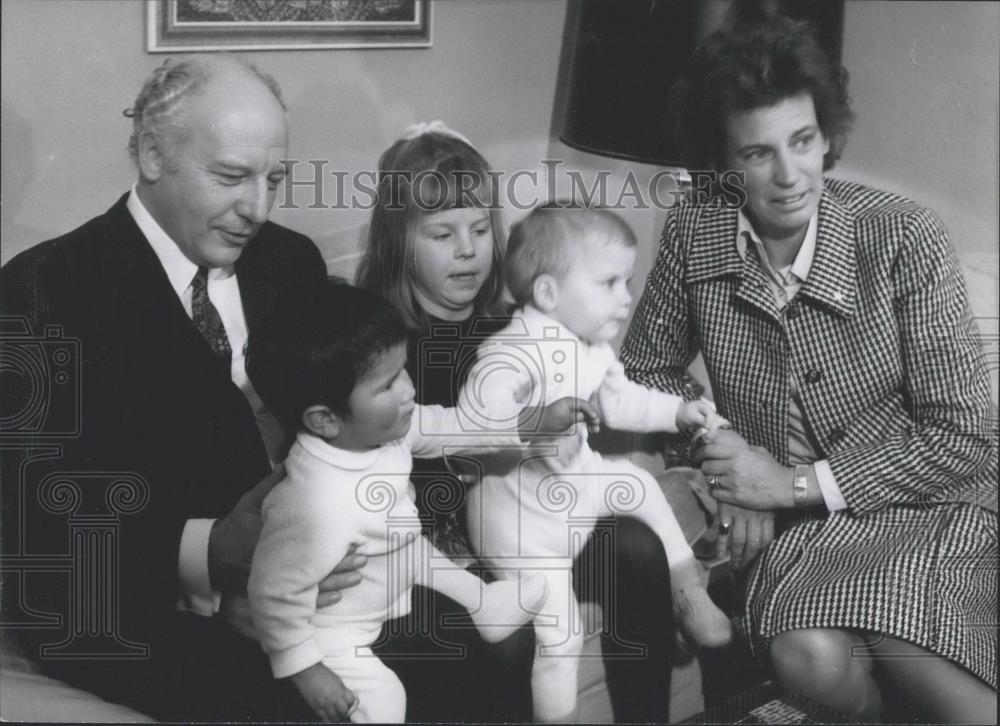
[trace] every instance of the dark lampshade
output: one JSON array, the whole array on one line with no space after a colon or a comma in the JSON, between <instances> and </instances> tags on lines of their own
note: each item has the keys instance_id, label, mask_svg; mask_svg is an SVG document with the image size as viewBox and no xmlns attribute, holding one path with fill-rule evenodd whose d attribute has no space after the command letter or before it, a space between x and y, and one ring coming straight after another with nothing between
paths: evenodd
<instances>
[{"instance_id":1,"label":"dark lampshade","mask_svg":"<svg viewBox=\"0 0 1000 726\"><path fill-rule=\"evenodd\" d=\"M666 166L685 166L684 154L668 137L665 120L669 90L686 67L691 54L703 38L726 22L739 22L747 18L765 17L778 13L812 22L822 43L836 62L840 60L843 17L843 0L577 0L577 26L571 56L568 84L560 139L568 145L591 153Z\"/></svg>"}]
</instances>

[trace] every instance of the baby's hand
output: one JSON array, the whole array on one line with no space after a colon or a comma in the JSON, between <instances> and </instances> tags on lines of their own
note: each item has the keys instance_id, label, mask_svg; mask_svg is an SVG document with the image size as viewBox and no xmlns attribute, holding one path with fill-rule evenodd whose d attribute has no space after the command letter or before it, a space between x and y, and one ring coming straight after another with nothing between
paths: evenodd
<instances>
[{"instance_id":1,"label":"baby's hand","mask_svg":"<svg viewBox=\"0 0 1000 726\"><path fill-rule=\"evenodd\" d=\"M737 432L733 431L731 423L719 414L706 402L699 400L685 403L681 408L694 404L701 404L708 407L708 414L704 423L695 429L688 453L689 458L698 466L703 462L705 445L711 443L721 443L736 446L747 446L746 442ZM704 411L703 407L699 407L698 411ZM680 410L677 418L680 423Z\"/></svg>"},{"instance_id":2,"label":"baby's hand","mask_svg":"<svg viewBox=\"0 0 1000 726\"><path fill-rule=\"evenodd\" d=\"M681 432L692 432L700 427L706 429L706 432L712 432L718 425L717 421L725 421L716 415L712 404L702 399L698 399L690 401L686 401L680 405L676 415L676 425Z\"/></svg>"},{"instance_id":3,"label":"baby's hand","mask_svg":"<svg viewBox=\"0 0 1000 726\"><path fill-rule=\"evenodd\" d=\"M333 722L347 720L358 704L357 698L343 683L337 675L320 662L313 665L291 676L291 678L307 703L324 721Z\"/></svg>"}]
</instances>

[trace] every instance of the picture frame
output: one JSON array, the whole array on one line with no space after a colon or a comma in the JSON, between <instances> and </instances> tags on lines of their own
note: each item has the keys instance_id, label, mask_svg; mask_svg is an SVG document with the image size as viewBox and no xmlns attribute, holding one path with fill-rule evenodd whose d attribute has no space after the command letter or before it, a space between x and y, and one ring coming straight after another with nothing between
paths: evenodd
<instances>
[{"instance_id":1,"label":"picture frame","mask_svg":"<svg viewBox=\"0 0 1000 726\"><path fill-rule=\"evenodd\" d=\"M149 53L165 53L231 50L236 51L392 48L419 48L431 46L431 0L146 0L146 46Z\"/></svg>"}]
</instances>

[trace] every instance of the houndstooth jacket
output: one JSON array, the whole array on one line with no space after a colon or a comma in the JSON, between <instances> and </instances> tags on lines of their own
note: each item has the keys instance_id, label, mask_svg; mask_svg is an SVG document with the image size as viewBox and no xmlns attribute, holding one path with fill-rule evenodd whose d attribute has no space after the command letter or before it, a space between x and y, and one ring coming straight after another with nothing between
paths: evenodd
<instances>
[{"instance_id":1,"label":"houndstooth jacket","mask_svg":"<svg viewBox=\"0 0 1000 726\"><path fill-rule=\"evenodd\" d=\"M807 279L793 301L779 312L752 245L743 259L736 248L737 210L719 205L682 204L669 212L658 255L621 350L628 377L642 384L683 395L684 370L699 350L703 353L716 405L751 444L763 446L780 462L788 464L787 402L790 394L790 375L796 376L804 409L821 456L827 459L850 510L859 516L891 504L927 505L965 500L997 511L996 410L990 399L986 362L954 252L937 215L905 198L850 182L826 179L819 208L816 256Z\"/></svg>"}]
</instances>

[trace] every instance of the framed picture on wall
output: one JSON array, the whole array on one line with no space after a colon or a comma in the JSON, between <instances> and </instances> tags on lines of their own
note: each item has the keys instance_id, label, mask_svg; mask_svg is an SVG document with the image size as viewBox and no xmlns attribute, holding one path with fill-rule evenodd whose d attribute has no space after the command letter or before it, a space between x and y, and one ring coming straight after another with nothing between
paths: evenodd
<instances>
[{"instance_id":1,"label":"framed picture on wall","mask_svg":"<svg viewBox=\"0 0 1000 726\"><path fill-rule=\"evenodd\" d=\"M146 9L147 52L172 52L226 50L358 49L365 48L431 47L430 0L147 0Z\"/></svg>"}]
</instances>

